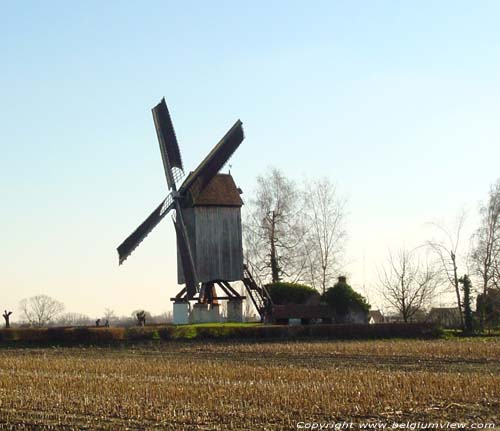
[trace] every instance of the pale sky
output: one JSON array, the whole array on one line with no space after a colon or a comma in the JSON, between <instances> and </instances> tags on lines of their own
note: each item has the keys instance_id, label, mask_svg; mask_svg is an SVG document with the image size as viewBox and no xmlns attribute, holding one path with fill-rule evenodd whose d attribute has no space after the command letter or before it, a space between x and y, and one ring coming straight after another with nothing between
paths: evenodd
<instances>
[{"instance_id":1,"label":"pale sky","mask_svg":"<svg viewBox=\"0 0 500 431\"><path fill-rule=\"evenodd\" d=\"M119 268L116 247L164 199L167 189L150 109L164 96L168 100L186 169L193 169L238 117L244 122L246 139L231 160L233 177L249 198L257 176L272 164L297 181L327 175L348 199L348 273L352 286L360 291L364 280L371 302L377 307L375 265L383 260L388 247L417 244L426 240L424 223L436 219L452 220L462 207L470 209L472 230L479 202L486 197L489 186L500 174L500 32L498 26L500 3L496 1L313 1L111 2L92 1L2 2L0 6L0 98L0 176L2 243L0 249L0 307L15 310L20 299L43 292L65 303L66 310L99 316L107 306L124 315L140 307L157 314L171 309L169 298L176 293L175 232L167 217Z\"/></svg>"}]
</instances>

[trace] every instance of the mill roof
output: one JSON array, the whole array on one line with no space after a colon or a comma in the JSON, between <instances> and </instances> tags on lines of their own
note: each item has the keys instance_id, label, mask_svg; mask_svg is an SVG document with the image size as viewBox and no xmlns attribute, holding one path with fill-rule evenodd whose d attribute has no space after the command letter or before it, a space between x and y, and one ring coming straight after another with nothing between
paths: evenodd
<instances>
[{"instance_id":1,"label":"mill roof","mask_svg":"<svg viewBox=\"0 0 500 431\"><path fill-rule=\"evenodd\" d=\"M201 192L202 193L192 193L192 206L231 206L242 207L243 202L240 196L240 192L235 183L233 177L229 174L216 174L213 178Z\"/></svg>"}]
</instances>

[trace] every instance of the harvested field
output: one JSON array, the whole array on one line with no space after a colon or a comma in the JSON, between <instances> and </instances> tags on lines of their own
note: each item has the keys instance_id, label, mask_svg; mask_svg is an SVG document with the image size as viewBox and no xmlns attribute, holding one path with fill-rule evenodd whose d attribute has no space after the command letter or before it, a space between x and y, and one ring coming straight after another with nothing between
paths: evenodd
<instances>
[{"instance_id":1,"label":"harvested field","mask_svg":"<svg viewBox=\"0 0 500 431\"><path fill-rule=\"evenodd\" d=\"M0 349L0 429L8 425L16 429L45 429L64 430L81 429L257 430L296 429L298 422L387 421L454 421L500 423L500 339L484 339L409 341L339 341L255 343L201 342L172 342L130 347L90 348Z\"/></svg>"}]
</instances>

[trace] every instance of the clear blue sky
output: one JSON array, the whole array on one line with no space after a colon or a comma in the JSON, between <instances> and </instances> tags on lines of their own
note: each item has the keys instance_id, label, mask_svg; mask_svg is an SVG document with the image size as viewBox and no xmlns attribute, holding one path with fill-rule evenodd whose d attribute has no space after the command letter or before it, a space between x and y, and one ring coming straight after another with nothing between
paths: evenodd
<instances>
[{"instance_id":1,"label":"clear blue sky","mask_svg":"<svg viewBox=\"0 0 500 431\"><path fill-rule=\"evenodd\" d=\"M19 299L43 292L64 302L68 310L98 315L108 306L121 315L140 307L159 313L171 308L169 299L176 291L174 233L170 222L165 220L122 267L118 268L115 248L161 200L167 191L150 110L164 95L169 104L186 166L192 169L238 117L245 123L246 139L232 160L232 173L248 197L256 176L272 164L294 178L329 176L349 199L348 271L355 286L374 283L372 267L383 258L388 246L418 242L422 223L438 218L451 218L466 204L473 215L492 182L500 175L500 33L498 25L499 1L473 1L177 2L1 2L0 6L1 182L0 307L16 310Z\"/></svg>"}]
</instances>

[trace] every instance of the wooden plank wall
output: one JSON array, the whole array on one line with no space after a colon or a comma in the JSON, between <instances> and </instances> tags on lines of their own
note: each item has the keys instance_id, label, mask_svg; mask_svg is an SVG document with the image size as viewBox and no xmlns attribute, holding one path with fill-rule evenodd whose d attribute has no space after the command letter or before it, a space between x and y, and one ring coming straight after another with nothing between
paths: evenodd
<instances>
[{"instance_id":1,"label":"wooden plank wall","mask_svg":"<svg viewBox=\"0 0 500 431\"><path fill-rule=\"evenodd\" d=\"M199 206L183 210L185 223L191 238L191 244L200 282L207 282L217 280L235 281L243 279L243 259L242 238L241 211L239 207ZM178 278L179 284L184 284L184 278L178 256Z\"/></svg>"}]
</instances>

